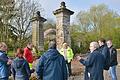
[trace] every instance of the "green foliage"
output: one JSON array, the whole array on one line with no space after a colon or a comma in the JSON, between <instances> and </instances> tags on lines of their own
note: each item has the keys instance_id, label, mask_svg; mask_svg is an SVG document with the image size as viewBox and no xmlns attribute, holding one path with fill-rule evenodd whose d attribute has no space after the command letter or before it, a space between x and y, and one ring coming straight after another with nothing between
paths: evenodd
<instances>
[{"instance_id":1,"label":"green foliage","mask_svg":"<svg viewBox=\"0 0 120 80\"><path fill-rule=\"evenodd\" d=\"M38 51L37 55L35 56L40 57L43 53L44 55L44 51Z\"/></svg>"},{"instance_id":2,"label":"green foliage","mask_svg":"<svg viewBox=\"0 0 120 80\"><path fill-rule=\"evenodd\" d=\"M90 9L86 11L80 11L77 16L77 23L79 24L75 24L70 27L71 31L72 44L71 46L75 54L76 53L85 53L89 48L89 43L92 41L96 41L100 38L102 37L106 39L110 39L109 38L113 40L113 44L114 44L116 48L120 48L120 15L115 12L114 11L109 9L106 5L102 4L99 5L90 7ZM17 0L18 3L12 4L15 2L11 2L11 4L9 7L9 2L7 2L12 0L0 0L0 32L1 36L0 37L0 41L5 41L10 49L10 50L9 54L11 57L12 53L11 51L16 49L18 47L24 47L28 41L29 42L31 39L31 33L30 20L29 20L35 13L38 9L35 3L30 3L30 1L28 0L27 1L23 0ZM51 28L55 28L55 23L51 20L44 24L44 30ZM48 41L50 39L45 40L45 46L44 44L45 51L48 50ZM40 55L44 53L41 51L37 54Z\"/></svg>"},{"instance_id":3,"label":"green foliage","mask_svg":"<svg viewBox=\"0 0 120 80\"><path fill-rule=\"evenodd\" d=\"M7 53L9 57L14 57L15 55L16 54L12 51L8 51Z\"/></svg>"},{"instance_id":4,"label":"green foliage","mask_svg":"<svg viewBox=\"0 0 120 80\"><path fill-rule=\"evenodd\" d=\"M111 39L113 40L113 44L114 44L116 48L120 48L120 35L119 37L120 33L120 18L119 14L118 14L115 12L109 9L108 8L106 5L102 4L97 6L92 6L89 10L85 11L81 11L77 16L78 21L78 25L75 25L75 24L70 27L72 27L71 30L71 36L73 41L72 41L74 45L72 47L76 49L74 50L78 52L76 53L85 53L89 48L89 43L92 41L98 41L98 39L103 38L107 39ZM80 43L80 45L77 44ZM78 48L79 50L79 51L77 50ZM79 46L81 47L78 47Z\"/></svg>"},{"instance_id":5,"label":"green foliage","mask_svg":"<svg viewBox=\"0 0 120 80\"><path fill-rule=\"evenodd\" d=\"M44 46L45 51L48 50L48 46L49 42L50 41L46 40L45 39Z\"/></svg>"},{"instance_id":6,"label":"green foliage","mask_svg":"<svg viewBox=\"0 0 120 80\"><path fill-rule=\"evenodd\" d=\"M0 32L1 36L0 37L0 41L8 42L11 37L10 32L10 22L13 17L14 17L14 12L13 14L14 9L14 5L12 0L0 0Z\"/></svg>"},{"instance_id":7,"label":"green foliage","mask_svg":"<svg viewBox=\"0 0 120 80\"><path fill-rule=\"evenodd\" d=\"M48 19L46 23L45 23L43 28L45 29L43 30L51 29L55 29L56 28L55 23L55 22L50 19Z\"/></svg>"},{"instance_id":8,"label":"green foliage","mask_svg":"<svg viewBox=\"0 0 120 80\"><path fill-rule=\"evenodd\" d=\"M2 41L6 42L9 48L13 50L17 48L18 47L24 47L26 44L27 43L31 41L31 27L30 20L34 15L37 11L43 9L36 3L34 2L36 1L26 0L15 0L17 1L11 0L0 0L0 36L1 34L0 38L0 42Z\"/></svg>"}]
</instances>

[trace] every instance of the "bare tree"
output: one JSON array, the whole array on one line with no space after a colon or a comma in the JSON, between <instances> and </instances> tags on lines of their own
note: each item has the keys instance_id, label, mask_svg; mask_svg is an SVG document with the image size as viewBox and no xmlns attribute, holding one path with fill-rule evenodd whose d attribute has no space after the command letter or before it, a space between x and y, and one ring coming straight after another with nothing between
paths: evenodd
<instances>
[{"instance_id":1,"label":"bare tree","mask_svg":"<svg viewBox=\"0 0 120 80\"><path fill-rule=\"evenodd\" d=\"M41 11L43 10L40 5L41 4L38 4L32 0L16 0L15 5L15 16L11 21L11 28L12 32L16 37L17 35L17 39L18 43L17 46L23 46L26 41L28 41L30 39L31 35L31 27L30 20L38 10Z\"/></svg>"}]
</instances>

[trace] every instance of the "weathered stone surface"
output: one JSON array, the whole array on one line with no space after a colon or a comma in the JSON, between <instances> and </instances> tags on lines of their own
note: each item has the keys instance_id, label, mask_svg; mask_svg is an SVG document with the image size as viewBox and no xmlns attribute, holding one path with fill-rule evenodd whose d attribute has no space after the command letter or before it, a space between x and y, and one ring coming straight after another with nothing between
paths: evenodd
<instances>
[{"instance_id":1,"label":"weathered stone surface","mask_svg":"<svg viewBox=\"0 0 120 80\"><path fill-rule=\"evenodd\" d=\"M66 8L65 3L66 2L61 2L61 4L60 8L53 12L56 17L56 37L57 47L59 50L62 46L62 43L65 42L67 42L70 46L71 44L70 32L69 28L70 24L70 14L71 16L74 12Z\"/></svg>"},{"instance_id":2,"label":"weathered stone surface","mask_svg":"<svg viewBox=\"0 0 120 80\"><path fill-rule=\"evenodd\" d=\"M32 25L32 41L33 45L37 47L39 49L37 50L44 51L44 36L43 27L43 23L47 20L45 18L41 17L40 12L38 11L35 16L31 19Z\"/></svg>"}]
</instances>

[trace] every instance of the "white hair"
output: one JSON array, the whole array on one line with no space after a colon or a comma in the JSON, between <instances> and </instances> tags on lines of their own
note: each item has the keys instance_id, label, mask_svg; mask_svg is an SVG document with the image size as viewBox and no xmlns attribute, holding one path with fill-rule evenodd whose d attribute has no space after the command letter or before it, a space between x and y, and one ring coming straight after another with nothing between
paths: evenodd
<instances>
[{"instance_id":1,"label":"white hair","mask_svg":"<svg viewBox=\"0 0 120 80\"><path fill-rule=\"evenodd\" d=\"M99 48L99 44L96 42L94 41L89 44L91 45L95 48L97 48L95 49Z\"/></svg>"}]
</instances>

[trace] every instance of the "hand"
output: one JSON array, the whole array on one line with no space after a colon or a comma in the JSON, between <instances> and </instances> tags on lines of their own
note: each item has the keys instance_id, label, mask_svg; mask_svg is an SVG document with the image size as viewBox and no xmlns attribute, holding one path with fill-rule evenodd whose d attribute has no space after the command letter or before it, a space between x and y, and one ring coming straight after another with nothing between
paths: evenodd
<instances>
[{"instance_id":1,"label":"hand","mask_svg":"<svg viewBox=\"0 0 120 80\"><path fill-rule=\"evenodd\" d=\"M76 60L81 60L83 58L79 56L75 57L78 59Z\"/></svg>"},{"instance_id":2,"label":"hand","mask_svg":"<svg viewBox=\"0 0 120 80\"><path fill-rule=\"evenodd\" d=\"M7 63L8 65L12 64L12 60L10 59L9 58Z\"/></svg>"}]
</instances>

